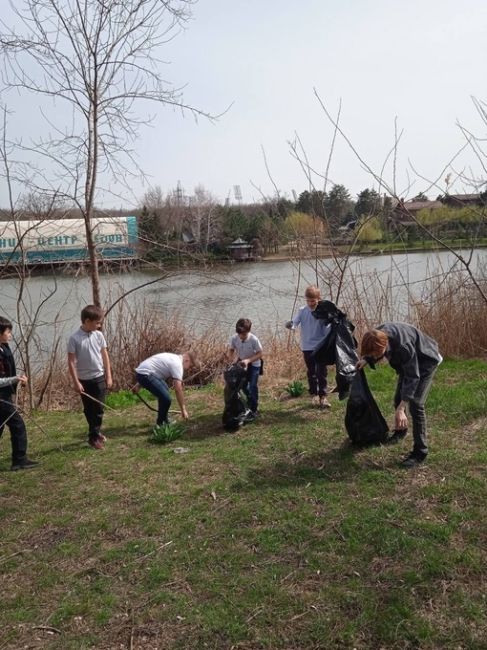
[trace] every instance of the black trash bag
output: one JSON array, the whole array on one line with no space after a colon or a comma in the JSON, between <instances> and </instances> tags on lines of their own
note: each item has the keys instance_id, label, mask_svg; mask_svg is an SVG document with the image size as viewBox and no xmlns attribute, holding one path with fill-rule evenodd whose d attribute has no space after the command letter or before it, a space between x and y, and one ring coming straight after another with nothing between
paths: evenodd
<instances>
[{"instance_id":1,"label":"black trash bag","mask_svg":"<svg viewBox=\"0 0 487 650\"><path fill-rule=\"evenodd\" d=\"M345 313L338 309L333 302L325 300L319 302L316 308L312 313L317 318L322 320L331 325L331 329L325 340L314 349L313 356L317 361L336 366L336 390L341 401L349 395L351 385L356 373L356 364L358 360L357 347L357 342L353 334L355 327L347 318Z\"/></svg>"},{"instance_id":2,"label":"black trash bag","mask_svg":"<svg viewBox=\"0 0 487 650\"><path fill-rule=\"evenodd\" d=\"M247 372L240 364L233 364L226 369L223 374L225 383L224 392L224 397L225 405L222 417L222 423L225 430L230 431L236 431L241 426L253 419L253 415L250 409L246 406L242 392L242 389L245 383Z\"/></svg>"},{"instance_id":3,"label":"black trash bag","mask_svg":"<svg viewBox=\"0 0 487 650\"><path fill-rule=\"evenodd\" d=\"M356 372L355 377L352 383L349 398L347 404L345 418L345 426L348 434L353 444L360 445L383 444L388 441L389 428L369 388L364 369Z\"/></svg>"}]
</instances>

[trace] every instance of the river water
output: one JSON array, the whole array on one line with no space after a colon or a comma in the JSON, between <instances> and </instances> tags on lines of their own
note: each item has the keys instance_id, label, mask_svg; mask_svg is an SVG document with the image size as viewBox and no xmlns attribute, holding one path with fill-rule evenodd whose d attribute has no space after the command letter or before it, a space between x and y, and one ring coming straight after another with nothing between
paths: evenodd
<instances>
[{"instance_id":1,"label":"river water","mask_svg":"<svg viewBox=\"0 0 487 650\"><path fill-rule=\"evenodd\" d=\"M247 317L253 321L256 333L282 331L283 322L290 318L294 308L302 304L305 287L318 281L324 298L335 298L340 274L333 260L326 259L318 261L286 261L247 263L217 266L209 270L172 270L167 277L130 294L126 299L132 308L140 308L143 302L168 317L176 315L197 333L231 333L238 318ZM428 301L429 277L464 273L452 253L438 252L352 257L343 276L340 306L346 309L358 300L365 306L364 314L373 320L408 319L411 301ZM57 321L55 334L65 336L78 325L80 308L92 301L89 278L58 274L30 278L24 290L20 319L26 322L38 310L37 323L46 328L46 340L54 335L53 320ZM101 278L103 299L109 305L124 292L162 276L161 271L131 270L127 272L104 274ZM17 301L20 285L16 279L0 279L0 312L17 321ZM472 268L484 276L487 265L487 249L480 249L473 252Z\"/></svg>"}]
</instances>

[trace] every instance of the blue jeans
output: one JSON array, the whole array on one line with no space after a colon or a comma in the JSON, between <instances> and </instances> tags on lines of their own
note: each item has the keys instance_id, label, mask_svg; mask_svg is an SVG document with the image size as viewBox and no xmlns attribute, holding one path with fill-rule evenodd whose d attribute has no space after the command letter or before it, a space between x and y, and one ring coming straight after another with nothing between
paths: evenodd
<instances>
[{"instance_id":1,"label":"blue jeans","mask_svg":"<svg viewBox=\"0 0 487 650\"><path fill-rule=\"evenodd\" d=\"M140 385L148 390L158 399L158 415L156 424L160 425L168 421L168 413L171 403L171 398L168 387L165 381L152 374L146 375L136 373L136 380Z\"/></svg>"},{"instance_id":2,"label":"blue jeans","mask_svg":"<svg viewBox=\"0 0 487 650\"><path fill-rule=\"evenodd\" d=\"M249 365L247 369L247 376L245 382L243 386L243 391L247 398L248 406L251 411L256 412L258 407L258 380L260 372L260 367L251 365Z\"/></svg>"}]
</instances>

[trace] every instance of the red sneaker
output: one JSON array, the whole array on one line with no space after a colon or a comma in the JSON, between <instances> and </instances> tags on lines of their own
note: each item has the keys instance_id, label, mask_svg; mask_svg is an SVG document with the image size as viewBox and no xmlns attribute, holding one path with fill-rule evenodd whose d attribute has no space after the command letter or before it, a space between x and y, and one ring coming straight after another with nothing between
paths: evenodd
<instances>
[{"instance_id":1,"label":"red sneaker","mask_svg":"<svg viewBox=\"0 0 487 650\"><path fill-rule=\"evenodd\" d=\"M98 438L96 439L90 439L88 442L89 445L95 449L99 450L104 449L104 446L102 441Z\"/></svg>"}]
</instances>

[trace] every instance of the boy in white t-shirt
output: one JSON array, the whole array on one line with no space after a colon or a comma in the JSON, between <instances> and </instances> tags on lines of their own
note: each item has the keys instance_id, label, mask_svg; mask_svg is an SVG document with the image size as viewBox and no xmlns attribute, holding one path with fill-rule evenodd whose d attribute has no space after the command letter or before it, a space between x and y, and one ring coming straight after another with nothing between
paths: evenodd
<instances>
[{"instance_id":1,"label":"boy in white t-shirt","mask_svg":"<svg viewBox=\"0 0 487 650\"><path fill-rule=\"evenodd\" d=\"M84 413L89 426L88 441L89 445L96 449L103 449L106 438L101 432L101 428L104 410L103 404L105 400L106 390L112 388L112 378L110 361L104 336L100 330L104 316L103 309L94 305L88 305L81 311L81 326L70 336L67 347L68 355L68 368L76 391L80 394L84 409Z\"/></svg>"},{"instance_id":2,"label":"boy in white t-shirt","mask_svg":"<svg viewBox=\"0 0 487 650\"><path fill-rule=\"evenodd\" d=\"M261 373L263 350L262 346L259 340L251 331L252 322L246 318L240 318L236 324L236 333L230 339L228 345L228 356L231 361L235 362L239 362L247 369L247 377L243 389L248 401L248 406L254 416L258 416L258 378Z\"/></svg>"},{"instance_id":3,"label":"boy in white t-shirt","mask_svg":"<svg viewBox=\"0 0 487 650\"><path fill-rule=\"evenodd\" d=\"M171 378L181 412L181 416L187 420L189 416L185 404L183 388L183 372L197 366L197 362L193 353L186 352L182 354L164 353L155 354L144 361L135 369L137 383L132 390L137 393L141 386L150 391L158 400L158 414L156 424L161 425L168 422L168 414L171 403L171 398L167 381Z\"/></svg>"}]
</instances>

